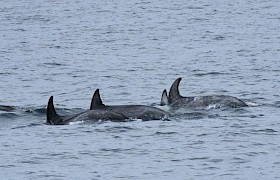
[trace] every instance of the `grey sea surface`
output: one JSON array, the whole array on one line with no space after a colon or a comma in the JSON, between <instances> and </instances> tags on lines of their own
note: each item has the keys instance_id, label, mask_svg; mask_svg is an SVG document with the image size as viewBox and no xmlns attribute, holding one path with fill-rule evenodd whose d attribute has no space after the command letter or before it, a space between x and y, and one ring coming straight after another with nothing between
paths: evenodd
<instances>
[{"instance_id":1,"label":"grey sea surface","mask_svg":"<svg viewBox=\"0 0 280 180\"><path fill-rule=\"evenodd\" d=\"M35 1L21 0L17 1L1 0L0 5L0 141L0 174L2 179L280 179L280 90L280 4L279 0L209 1L194 0L186 1L140 1L74 0L65 1L43 0ZM170 112L173 116L167 121L97 122L98 123L83 122L62 126L54 126L46 125L46 107L49 96L53 95L56 108L60 114L72 114L89 108L92 94L99 87L104 104L110 105L125 104L152 105ZM223 94L237 97L248 103L250 107L227 109L218 109L212 108L196 110L184 109L175 110L159 106L161 94L164 89L169 89L173 81L179 77L183 77L179 90L183 96L218 95Z\"/></svg>"}]
</instances>

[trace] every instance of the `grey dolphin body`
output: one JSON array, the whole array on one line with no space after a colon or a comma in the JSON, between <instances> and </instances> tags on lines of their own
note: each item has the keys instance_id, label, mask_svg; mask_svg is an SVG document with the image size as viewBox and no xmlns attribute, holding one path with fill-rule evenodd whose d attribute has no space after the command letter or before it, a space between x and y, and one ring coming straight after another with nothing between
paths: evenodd
<instances>
[{"instance_id":1,"label":"grey dolphin body","mask_svg":"<svg viewBox=\"0 0 280 180\"><path fill-rule=\"evenodd\" d=\"M128 118L122 114L115 112L111 112L113 111L99 109L95 110L87 110L80 113L68 116L62 117L57 114L53 104L53 97L52 95L49 99L47 109L47 124L56 125L66 125L72 122L83 121L89 121L87 120L96 121L102 120L119 121L124 121Z\"/></svg>"},{"instance_id":2,"label":"grey dolphin body","mask_svg":"<svg viewBox=\"0 0 280 180\"><path fill-rule=\"evenodd\" d=\"M239 107L243 107L248 106L246 103L236 97L224 95L203 96L191 97L184 97L180 95L178 87L180 82L182 78L177 78L174 82L171 87L169 92L169 96L167 95L167 91L165 90L163 91L161 99L161 105L168 105L172 107L176 107L197 108L205 108L213 105L215 107L232 107L234 108Z\"/></svg>"},{"instance_id":3,"label":"grey dolphin body","mask_svg":"<svg viewBox=\"0 0 280 180\"><path fill-rule=\"evenodd\" d=\"M160 109L153 107L142 105L114 105L110 106L104 105L100 97L99 89L97 89L94 94L92 99L92 103L90 109L92 110L97 109L101 109L111 111L122 114L131 119L153 120L158 120L167 119L169 116L170 115L166 112Z\"/></svg>"}]
</instances>

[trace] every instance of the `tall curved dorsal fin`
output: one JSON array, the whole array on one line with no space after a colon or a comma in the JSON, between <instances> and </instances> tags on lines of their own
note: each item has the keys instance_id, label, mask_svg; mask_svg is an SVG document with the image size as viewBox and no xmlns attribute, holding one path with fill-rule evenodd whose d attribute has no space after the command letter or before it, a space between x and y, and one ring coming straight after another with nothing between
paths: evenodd
<instances>
[{"instance_id":1,"label":"tall curved dorsal fin","mask_svg":"<svg viewBox=\"0 0 280 180\"><path fill-rule=\"evenodd\" d=\"M53 101L53 97L52 95L49 99L47 109L47 122L48 124L57 125L61 123L62 122L62 118L57 114L55 109L54 106Z\"/></svg>"},{"instance_id":2,"label":"tall curved dorsal fin","mask_svg":"<svg viewBox=\"0 0 280 180\"><path fill-rule=\"evenodd\" d=\"M178 89L180 81L183 79L181 78L177 78L173 83L170 89L169 94L169 98L172 100L176 100L182 97L180 94Z\"/></svg>"},{"instance_id":3,"label":"tall curved dorsal fin","mask_svg":"<svg viewBox=\"0 0 280 180\"><path fill-rule=\"evenodd\" d=\"M105 106L102 101L100 97L99 89L96 89L92 98L90 109L91 110L95 109L99 109L105 107Z\"/></svg>"},{"instance_id":4,"label":"tall curved dorsal fin","mask_svg":"<svg viewBox=\"0 0 280 180\"><path fill-rule=\"evenodd\" d=\"M161 106L168 105L168 98L167 91L165 88L164 91L163 91L160 104Z\"/></svg>"}]
</instances>

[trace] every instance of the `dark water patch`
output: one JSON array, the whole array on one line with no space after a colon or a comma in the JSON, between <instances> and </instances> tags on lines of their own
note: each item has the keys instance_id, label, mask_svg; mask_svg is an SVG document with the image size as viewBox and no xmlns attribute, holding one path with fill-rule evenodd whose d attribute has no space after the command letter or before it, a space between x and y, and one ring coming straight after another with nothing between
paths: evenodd
<instances>
[{"instance_id":1,"label":"dark water patch","mask_svg":"<svg viewBox=\"0 0 280 180\"><path fill-rule=\"evenodd\" d=\"M210 114L206 116L210 119L215 119L221 116L218 114Z\"/></svg>"},{"instance_id":2,"label":"dark water patch","mask_svg":"<svg viewBox=\"0 0 280 180\"><path fill-rule=\"evenodd\" d=\"M43 66L49 67L58 66L69 66L66 64L54 62L50 63L46 63L40 64ZM40 66L40 65L39 65L39 66Z\"/></svg>"},{"instance_id":3,"label":"dark water patch","mask_svg":"<svg viewBox=\"0 0 280 180\"><path fill-rule=\"evenodd\" d=\"M214 134L213 133L209 134L211 133L202 133L197 135L198 137L202 137L210 135ZM215 128L217 128L216 126Z\"/></svg>"},{"instance_id":4,"label":"dark water patch","mask_svg":"<svg viewBox=\"0 0 280 180\"><path fill-rule=\"evenodd\" d=\"M206 73L197 73L193 75L196 76L200 77L205 76L210 76L208 75L212 76L225 75L229 75L229 73L217 72L208 72Z\"/></svg>"},{"instance_id":5,"label":"dark water patch","mask_svg":"<svg viewBox=\"0 0 280 180\"><path fill-rule=\"evenodd\" d=\"M5 75L6 76L7 75L8 76L13 74L9 72L0 72L0 75ZM7 52L1 51L0 52L1 53L5 53Z\"/></svg>"},{"instance_id":6,"label":"dark water patch","mask_svg":"<svg viewBox=\"0 0 280 180\"><path fill-rule=\"evenodd\" d=\"M93 151L83 150L84 151L79 151L79 154L82 155L86 155L93 156L94 152Z\"/></svg>"},{"instance_id":7,"label":"dark water patch","mask_svg":"<svg viewBox=\"0 0 280 180\"><path fill-rule=\"evenodd\" d=\"M255 115L241 116L236 116L239 117L247 117L255 119L253 118L259 118L264 116L264 114L257 114L259 115Z\"/></svg>"},{"instance_id":8,"label":"dark water patch","mask_svg":"<svg viewBox=\"0 0 280 180\"><path fill-rule=\"evenodd\" d=\"M17 166L13 164L8 164L6 165L0 165L0 168L13 168Z\"/></svg>"},{"instance_id":9,"label":"dark water patch","mask_svg":"<svg viewBox=\"0 0 280 180\"><path fill-rule=\"evenodd\" d=\"M247 136L249 135L244 135L244 133L240 132L226 132L221 135L218 136L221 137L238 137ZM241 127L235 126L235 128L239 129L243 127ZM232 140L223 140L229 142Z\"/></svg>"},{"instance_id":10,"label":"dark water patch","mask_svg":"<svg viewBox=\"0 0 280 180\"><path fill-rule=\"evenodd\" d=\"M52 45L50 46L49 47L49 48L60 49L62 48L62 46L56 45Z\"/></svg>"},{"instance_id":11,"label":"dark water patch","mask_svg":"<svg viewBox=\"0 0 280 180\"><path fill-rule=\"evenodd\" d=\"M209 21L209 19L207 18L189 18L190 21L195 21L193 22L199 21L197 22L204 21ZM195 40L193 41L197 41L199 40Z\"/></svg>"},{"instance_id":12,"label":"dark water patch","mask_svg":"<svg viewBox=\"0 0 280 180\"><path fill-rule=\"evenodd\" d=\"M180 134L177 132L166 132L158 131L156 132L152 135L157 135L155 136L160 135L167 135Z\"/></svg>"},{"instance_id":13,"label":"dark water patch","mask_svg":"<svg viewBox=\"0 0 280 180\"><path fill-rule=\"evenodd\" d=\"M0 105L0 111L10 112L11 111L15 110L15 107L13 106L4 105Z\"/></svg>"},{"instance_id":14,"label":"dark water patch","mask_svg":"<svg viewBox=\"0 0 280 180\"><path fill-rule=\"evenodd\" d=\"M208 167L202 168L205 170L218 170L219 168L218 167L210 166L207 164ZM214 175L216 173L208 173L208 175ZM203 176L205 176L204 174Z\"/></svg>"},{"instance_id":15,"label":"dark water patch","mask_svg":"<svg viewBox=\"0 0 280 180\"><path fill-rule=\"evenodd\" d=\"M215 163L223 162L225 160L221 159L211 159L207 161Z\"/></svg>"},{"instance_id":16,"label":"dark water patch","mask_svg":"<svg viewBox=\"0 0 280 180\"><path fill-rule=\"evenodd\" d=\"M188 6L187 9L196 10L201 10L205 9L205 7L199 6Z\"/></svg>"},{"instance_id":17,"label":"dark water patch","mask_svg":"<svg viewBox=\"0 0 280 180\"><path fill-rule=\"evenodd\" d=\"M121 139L123 137L116 135L111 137L115 138L113 139ZM137 138L142 136L130 136L133 138Z\"/></svg>"},{"instance_id":18,"label":"dark water patch","mask_svg":"<svg viewBox=\"0 0 280 180\"><path fill-rule=\"evenodd\" d=\"M246 160L242 158L235 157L230 160L232 160L231 164L242 164L250 162L249 160Z\"/></svg>"},{"instance_id":19,"label":"dark water patch","mask_svg":"<svg viewBox=\"0 0 280 180\"><path fill-rule=\"evenodd\" d=\"M63 175L51 174L44 174L46 175L41 175L35 176L37 177L41 179L41 178L46 179L44 178L51 179L58 179L56 178L62 179L66 179L64 178L68 179ZM38 178L34 178L36 179Z\"/></svg>"},{"instance_id":20,"label":"dark water patch","mask_svg":"<svg viewBox=\"0 0 280 180\"><path fill-rule=\"evenodd\" d=\"M252 144L253 146L257 146L262 147L260 146L265 146L267 144L257 142ZM265 152L261 152L265 154L267 153ZM259 153L260 153L260 152L259 151Z\"/></svg>"},{"instance_id":21,"label":"dark water patch","mask_svg":"<svg viewBox=\"0 0 280 180\"><path fill-rule=\"evenodd\" d=\"M259 152L246 152L248 153L243 153L246 155L250 157L254 157L260 154Z\"/></svg>"},{"instance_id":22,"label":"dark water patch","mask_svg":"<svg viewBox=\"0 0 280 180\"><path fill-rule=\"evenodd\" d=\"M208 160L211 158L206 156L204 157L198 157L186 158L189 160L194 161L198 161L196 160L201 161Z\"/></svg>"},{"instance_id":23,"label":"dark water patch","mask_svg":"<svg viewBox=\"0 0 280 180\"><path fill-rule=\"evenodd\" d=\"M278 131L277 131L273 129L268 128L266 129L262 129L258 130L254 129L251 129L249 133L252 134L259 134L274 135L279 135Z\"/></svg>"},{"instance_id":24,"label":"dark water patch","mask_svg":"<svg viewBox=\"0 0 280 180\"><path fill-rule=\"evenodd\" d=\"M29 175L36 174L36 172L32 171L28 171L23 174Z\"/></svg>"},{"instance_id":25,"label":"dark water patch","mask_svg":"<svg viewBox=\"0 0 280 180\"><path fill-rule=\"evenodd\" d=\"M14 120L20 117L18 114L10 112L5 112L0 114L0 119L5 119Z\"/></svg>"},{"instance_id":26,"label":"dark water patch","mask_svg":"<svg viewBox=\"0 0 280 180\"><path fill-rule=\"evenodd\" d=\"M231 173L225 173L220 175L221 176L228 176L232 177L237 174Z\"/></svg>"},{"instance_id":27,"label":"dark water patch","mask_svg":"<svg viewBox=\"0 0 280 180\"><path fill-rule=\"evenodd\" d=\"M119 152L123 152L134 151L137 149L133 148L101 148L100 151L111 152L118 153Z\"/></svg>"},{"instance_id":28,"label":"dark water patch","mask_svg":"<svg viewBox=\"0 0 280 180\"><path fill-rule=\"evenodd\" d=\"M49 153L45 154L47 155L54 158L60 157L65 155L65 153L63 152L59 152L61 153Z\"/></svg>"},{"instance_id":29,"label":"dark water patch","mask_svg":"<svg viewBox=\"0 0 280 180\"><path fill-rule=\"evenodd\" d=\"M280 108L280 101L276 101L274 104L275 107ZM279 111L280 111L280 110L279 109Z\"/></svg>"},{"instance_id":30,"label":"dark water patch","mask_svg":"<svg viewBox=\"0 0 280 180\"><path fill-rule=\"evenodd\" d=\"M32 111L35 112L35 113L45 115L46 113L46 108L37 108Z\"/></svg>"},{"instance_id":31,"label":"dark water patch","mask_svg":"<svg viewBox=\"0 0 280 180\"><path fill-rule=\"evenodd\" d=\"M2 112L0 111L0 118L13 119L21 118L25 117L34 118L42 117L46 115L46 108L41 108L25 107L7 106L2 106L1 108Z\"/></svg>"},{"instance_id":32,"label":"dark water patch","mask_svg":"<svg viewBox=\"0 0 280 180\"><path fill-rule=\"evenodd\" d=\"M115 176L115 179L137 179L137 176L129 175L126 175L122 176Z\"/></svg>"},{"instance_id":33,"label":"dark water patch","mask_svg":"<svg viewBox=\"0 0 280 180\"><path fill-rule=\"evenodd\" d=\"M216 40L221 41L219 40L223 40L227 37L220 35L215 36L213 39Z\"/></svg>"},{"instance_id":34,"label":"dark water patch","mask_svg":"<svg viewBox=\"0 0 280 180\"><path fill-rule=\"evenodd\" d=\"M169 161L176 162L180 162L184 160L180 159L172 159Z\"/></svg>"},{"instance_id":35,"label":"dark water patch","mask_svg":"<svg viewBox=\"0 0 280 180\"><path fill-rule=\"evenodd\" d=\"M19 163L26 164L34 165L39 164L44 164L41 162L29 160L22 160L24 161L19 161Z\"/></svg>"},{"instance_id":36,"label":"dark water patch","mask_svg":"<svg viewBox=\"0 0 280 180\"><path fill-rule=\"evenodd\" d=\"M39 109L35 108L21 108L17 110L20 111L21 111L22 114L31 114L35 116L47 115L46 114L46 108L37 108Z\"/></svg>"},{"instance_id":37,"label":"dark water patch","mask_svg":"<svg viewBox=\"0 0 280 180\"><path fill-rule=\"evenodd\" d=\"M198 145L205 144L205 141L199 140L198 141L187 144L191 147L194 145Z\"/></svg>"}]
</instances>

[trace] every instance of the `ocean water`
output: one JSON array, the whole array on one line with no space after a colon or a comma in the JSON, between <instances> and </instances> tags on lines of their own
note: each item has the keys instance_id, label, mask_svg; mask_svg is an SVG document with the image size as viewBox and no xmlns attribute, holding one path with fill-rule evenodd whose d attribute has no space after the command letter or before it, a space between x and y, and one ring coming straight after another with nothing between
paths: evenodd
<instances>
[{"instance_id":1,"label":"ocean water","mask_svg":"<svg viewBox=\"0 0 280 180\"><path fill-rule=\"evenodd\" d=\"M0 179L172 179L280 179L280 118L280 60L280 4L278 0L210 1L191 0L187 1L103 1L81 1L77 0L63 1L42 0L38 1L21 0L17 1L1 0L0 5L0 83L0 141ZM63 126L51 126L45 124L46 118L45 112L48 99L53 94L55 106L60 114L69 114L88 109L93 92L99 87L104 104L110 105L125 104L153 105L175 114L169 121L150 121L79 123ZM183 77L179 90L183 96L195 96L220 94L236 96L248 103L249 107L233 109L207 109L197 110L181 109L175 112L167 107L158 106L162 91L169 88L174 80L179 77Z\"/></svg>"}]
</instances>

